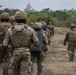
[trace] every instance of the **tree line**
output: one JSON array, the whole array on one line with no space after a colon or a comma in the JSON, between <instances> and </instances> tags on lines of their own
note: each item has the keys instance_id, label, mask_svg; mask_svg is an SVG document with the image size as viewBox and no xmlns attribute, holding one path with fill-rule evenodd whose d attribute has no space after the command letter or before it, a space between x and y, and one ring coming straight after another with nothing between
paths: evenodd
<instances>
[{"instance_id":1,"label":"tree line","mask_svg":"<svg viewBox=\"0 0 76 75\"><path fill-rule=\"evenodd\" d=\"M34 22L42 20L46 21L46 22L48 25L50 20L53 24L53 25L58 26L69 26L71 22L72 23L75 23L76 25L76 10L74 9L66 10L68 9L59 10L55 10L55 11L48 8L42 9L44 10L38 11L34 10L29 4L28 6L27 4L26 9L23 10L26 11L28 16L27 18L27 22L29 25L32 21L34 24ZM4 9L0 9L0 14L3 12L8 12L11 16L15 14L15 12L19 10L20 9L10 9L6 8Z\"/></svg>"}]
</instances>

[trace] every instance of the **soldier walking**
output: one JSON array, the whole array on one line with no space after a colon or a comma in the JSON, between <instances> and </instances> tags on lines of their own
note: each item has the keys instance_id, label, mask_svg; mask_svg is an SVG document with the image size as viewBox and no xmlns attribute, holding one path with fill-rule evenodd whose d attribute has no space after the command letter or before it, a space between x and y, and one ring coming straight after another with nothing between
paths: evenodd
<instances>
[{"instance_id":1,"label":"soldier walking","mask_svg":"<svg viewBox=\"0 0 76 75\"><path fill-rule=\"evenodd\" d=\"M16 16L11 16L10 19L11 26L15 25L16 24L15 17Z\"/></svg>"},{"instance_id":2,"label":"soldier walking","mask_svg":"<svg viewBox=\"0 0 76 75\"><path fill-rule=\"evenodd\" d=\"M64 44L65 46L67 41L68 43L68 51L69 57L69 61L73 61L74 59L76 46L76 34L75 27L76 27L74 23L73 22L70 26L70 31L68 32L67 33L64 40Z\"/></svg>"},{"instance_id":3,"label":"soldier walking","mask_svg":"<svg viewBox=\"0 0 76 75\"><path fill-rule=\"evenodd\" d=\"M26 12L22 11L17 11L15 14L15 19L17 23L17 24L14 25L9 28L5 36L3 43L4 47L7 48L9 43L11 42L12 43L13 53L11 58L10 59L10 63L9 68L8 75L29 75L28 72L30 58L30 54L29 47L32 40L36 46L38 43L38 39L34 30L28 26L27 27L26 20L27 16Z\"/></svg>"},{"instance_id":4,"label":"soldier walking","mask_svg":"<svg viewBox=\"0 0 76 75\"><path fill-rule=\"evenodd\" d=\"M3 75L8 75L8 69L9 61L9 57L10 45L6 52L4 49L3 42L3 41L5 34L6 33L8 29L11 25L9 21L10 17L8 13L7 12L3 12L1 15L1 19L0 28L0 62L4 61L3 62L2 64L3 64L2 68L3 66Z\"/></svg>"},{"instance_id":5,"label":"soldier walking","mask_svg":"<svg viewBox=\"0 0 76 75\"><path fill-rule=\"evenodd\" d=\"M54 36L54 25L53 27L52 22L49 22L49 25L47 25L48 30L49 28L50 33L50 37L49 44L51 43L52 36Z\"/></svg>"},{"instance_id":6,"label":"soldier walking","mask_svg":"<svg viewBox=\"0 0 76 75\"><path fill-rule=\"evenodd\" d=\"M39 38L39 42L38 46L34 46L36 47L32 49L34 50L31 50L31 54L32 64L32 72L33 70L32 75L34 74L33 71L34 73L36 69L34 69L34 64L37 63L37 75L41 75L42 73L43 64L42 64L44 56L45 56L43 47L45 46L43 45L48 43L48 40L45 35L42 31L42 24L38 22L35 22L34 27L33 27L37 34L38 40Z\"/></svg>"}]
</instances>

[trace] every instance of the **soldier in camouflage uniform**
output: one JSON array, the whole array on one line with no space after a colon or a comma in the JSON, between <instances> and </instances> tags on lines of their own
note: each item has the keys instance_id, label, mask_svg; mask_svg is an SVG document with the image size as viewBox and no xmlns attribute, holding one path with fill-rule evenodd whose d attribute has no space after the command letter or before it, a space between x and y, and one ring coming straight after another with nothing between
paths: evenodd
<instances>
[{"instance_id":1,"label":"soldier in camouflage uniform","mask_svg":"<svg viewBox=\"0 0 76 75\"><path fill-rule=\"evenodd\" d=\"M49 44L50 38L50 32L48 28L47 29L47 25L45 21L40 21L41 24L42 22L42 31L44 32L48 39L48 44L51 45Z\"/></svg>"},{"instance_id":2,"label":"soldier in camouflage uniform","mask_svg":"<svg viewBox=\"0 0 76 75\"><path fill-rule=\"evenodd\" d=\"M34 73L36 69L33 68L35 68L34 65L36 61L37 64L37 75L41 75L42 71L43 64L42 66L42 64L45 53L44 55L44 49L43 48L45 43L47 46L48 40L46 36L42 31L42 24L38 22L37 21L34 25L34 27L33 27L37 34L37 36L39 40L39 42L38 47L37 45L33 51L31 51L32 63L32 72L33 70L32 75L33 75L33 71Z\"/></svg>"},{"instance_id":3,"label":"soldier in camouflage uniform","mask_svg":"<svg viewBox=\"0 0 76 75\"><path fill-rule=\"evenodd\" d=\"M16 16L12 16L11 15L10 20L12 26L16 24L15 17Z\"/></svg>"},{"instance_id":4,"label":"soldier in camouflage uniform","mask_svg":"<svg viewBox=\"0 0 76 75\"><path fill-rule=\"evenodd\" d=\"M1 19L0 28L0 60L2 60L2 58L4 51L2 54L3 48L2 49L3 46L3 42L4 36L6 32L11 25L9 22L9 18L10 18L9 14L7 12L3 12L1 15Z\"/></svg>"},{"instance_id":5,"label":"soldier in camouflage uniform","mask_svg":"<svg viewBox=\"0 0 76 75\"><path fill-rule=\"evenodd\" d=\"M70 26L70 31L68 32L67 33L64 40L64 44L65 46L67 41L68 43L68 51L69 57L69 61L73 61L74 59L76 46L76 32L74 28L75 28L75 24L72 23Z\"/></svg>"},{"instance_id":6,"label":"soldier in camouflage uniform","mask_svg":"<svg viewBox=\"0 0 76 75\"><path fill-rule=\"evenodd\" d=\"M11 42L12 43L13 51L12 57L10 59L10 63L9 68L8 75L29 75L28 72L29 63L30 59L30 56L29 47L32 40L36 46L38 43L38 39L34 30L28 26L27 26L26 22L26 18L27 16L26 12L22 11L17 11L15 15L15 19L17 23L17 24L10 27L7 32L4 39L3 44L5 48L7 48L9 43Z\"/></svg>"},{"instance_id":7,"label":"soldier in camouflage uniform","mask_svg":"<svg viewBox=\"0 0 76 75\"><path fill-rule=\"evenodd\" d=\"M10 17L8 13L7 12L3 12L1 15L1 19L0 28L0 59L3 60L3 75L7 75L9 62L9 55L10 45L9 46L9 47L6 52L4 49L3 44L3 40L6 32L11 25L9 21ZM7 52L8 50L8 54Z\"/></svg>"},{"instance_id":8,"label":"soldier in camouflage uniform","mask_svg":"<svg viewBox=\"0 0 76 75\"><path fill-rule=\"evenodd\" d=\"M34 23L32 22L31 21L30 27L34 28L33 27Z\"/></svg>"},{"instance_id":9,"label":"soldier in camouflage uniform","mask_svg":"<svg viewBox=\"0 0 76 75\"><path fill-rule=\"evenodd\" d=\"M51 39L54 34L54 25L53 27L52 22L49 22L49 25L47 25L48 30L49 28L50 33L50 37L49 44L51 43Z\"/></svg>"}]
</instances>

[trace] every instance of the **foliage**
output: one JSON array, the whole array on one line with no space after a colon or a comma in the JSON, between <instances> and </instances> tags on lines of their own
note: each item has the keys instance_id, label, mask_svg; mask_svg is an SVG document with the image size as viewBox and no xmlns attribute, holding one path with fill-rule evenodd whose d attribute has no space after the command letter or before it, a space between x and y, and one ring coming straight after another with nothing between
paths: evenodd
<instances>
[{"instance_id":1,"label":"foliage","mask_svg":"<svg viewBox=\"0 0 76 75\"><path fill-rule=\"evenodd\" d=\"M76 25L76 10L74 9L68 10L66 9L62 10L58 10L54 11L48 8L42 9L44 10L38 11L34 10L31 6L29 2L28 4L24 10L28 13L27 23L30 24L32 21L33 23L37 21L44 20L48 25L50 20L55 26L69 26L71 22L72 23L75 23ZM10 9L6 8L4 9L0 9L0 14L3 12L7 12L11 15L9 16L16 14L14 13L20 9Z\"/></svg>"},{"instance_id":2,"label":"foliage","mask_svg":"<svg viewBox=\"0 0 76 75\"><path fill-rule=\"evenodd\" d=\"M27 18L27 22L29 25L32 21L33 23L37 21L37 16L33 14L32 14Z\"/></svg>"}]
</instances>

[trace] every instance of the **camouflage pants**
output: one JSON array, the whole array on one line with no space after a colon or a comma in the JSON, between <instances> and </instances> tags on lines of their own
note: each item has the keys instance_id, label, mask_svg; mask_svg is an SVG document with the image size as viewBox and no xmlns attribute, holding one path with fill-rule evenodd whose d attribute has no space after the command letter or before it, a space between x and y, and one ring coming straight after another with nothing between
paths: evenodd
<instances>
[{"instance_id":1,"label":"camouflage pants","mask_svg":"<svg viewBox=\"0 0 76 75\"><path fill-rule=\"evenodd\" d=\"M4 62L3 61L4 55L3 50L4 52L4 48L0 47L0 63Z\"/></svg>"},{"instance_id":2,"label":"camouflage pants","mask_svg":"<svg viewBox=\"0 0 76 75\"><path fill-rule=\"evenodd\" d=\"M38 75L41 75L43 66L42 61L43 63L43 57L41 52L32 52L31 54L32 66L32 75L37 75L35 74L34 73L36 70L35 66L36 68L36 66L33 65L37 63L37 74Z\"/></svg>"},{"instance_id":3,"label":"camouflage pants","mask_svg":"<svg viewBox=\"0 0 76 75\"><path fill-rule=\"evenodd\" d=\"M12 48L9 44L9 46L6 51L7 51L4 56L4 59L2 65L3 63L3 75L8 75L8 67L10 63L10 58L12 54Z\"/></svg>"},{"instance_id":4,"label":"camouflage pants","mask_svg":"<svg viewBox=\"0 0 76 75\"><path fill-rule=\"evenodd\" d=\"M76 47L76 42L69 42L68 45L68 50L69 60L72 61L74 60L75 53Z\"/></svg>"},{"instance_id":5,"label":"camouflage pants","mask_svg":"<svg viewBox=\"0 0 76 75\"><path fill-rule=\"evenodd\" d=\"M7 59L4 59L2 64L4 65L2 65L3 69L3 75L8 75L8 70L9 62L10 64L9 58L5 58Z\"/></svg>"},{"instance_id":6,"label":"camouflage pants","mask_svg":"<svg viewBox=\"0 0 76 75\"><path fill-rule=\"evenodd\" d=\"M52 37L53 36L49 36L48 39L48 44L51 45Z\"/></svg>"},{"instance_id":7,"label":"camouflage pants","mask_svg":"<svg viewBox=\"0 0 76 75\"><path fill-rule=\"evenodd\" d=\"M30 75L28 73L29 63L30 57L30 53L28 52L14 52L10 60L11 64L10 63L9 68L8 75Z\"/></svg>"}]
</instances>

